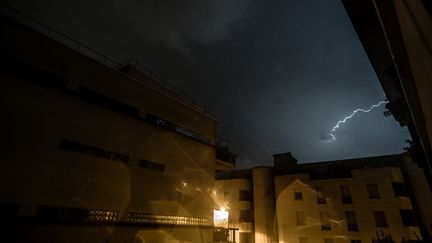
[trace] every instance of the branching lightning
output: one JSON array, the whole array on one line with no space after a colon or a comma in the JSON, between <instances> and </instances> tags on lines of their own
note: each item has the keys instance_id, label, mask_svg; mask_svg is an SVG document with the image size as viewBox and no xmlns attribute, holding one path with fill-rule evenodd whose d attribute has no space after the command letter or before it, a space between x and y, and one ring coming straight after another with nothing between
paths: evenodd
<instances>
[{"instance_id":1,"label":"branching lightning","mask_svg":"<svg viewBox=\"0 0 432 243\"><path fill-rule=\"evenodd\" d=\"M387 101L381 101L378 103L373 105L368 109L357 109L353 111L350 115L345 117L343 120L338 121L334 127L329 131L330 138L329 142L335 141L336 140L336 136L333 133L339 128L341 124L346 122L348 120L355 116L356 113L361 112L367 113L380 106L383 104L385 104L389 102Z\"/></svg>"}]
</instances>

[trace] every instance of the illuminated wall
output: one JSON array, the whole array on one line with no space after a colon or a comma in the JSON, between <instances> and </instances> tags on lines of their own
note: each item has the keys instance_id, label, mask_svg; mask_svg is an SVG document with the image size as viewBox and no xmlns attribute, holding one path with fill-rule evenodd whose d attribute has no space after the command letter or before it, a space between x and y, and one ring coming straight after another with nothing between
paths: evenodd
<instances>
[{"instance_id":1,"label":"illuminated wall","mask_svg":"<svg viewBox=\"0 0 432 243\"><path fill-rule=\"evenodd\" d=\"M2 81L1 97L2 125L0 129L3 152L0 159L0 205L3 211L11 211L10 220L28 219L31 224L18 224L17 228L8 229L10 241L45 241L50 238L61 239L57 242L122 242L126 239L141 242L212 242L213 201L210 194L214 183L215 155L213 144L217 124L213 118L164 87L149 85L149 77L136 75L131 68L123 72L109 68L53 40L35 32L6 18L1 17L0 22L2 37L0 41L2 66L0 77Z\"/></svg>"},{"instance_id":2,"label":"illuminated wall","mask_svg":"<svg viewBox=\"0 0 432 243\"><path fill-rule=\"evenodd\" d=\"M375 233L381 230L391 235L398 243L402 238L415 240L417 236L422 237L418 226L406 226L402 221L400 209L411 213L412 206L408 195L396 196L391 183L404 183L400 168L385 167L383 168L360 169L352 170L352 178L316 180L311 180L308 174L279 176L275 178L277 201L277 211L279 238L280 242L298 242L307 239L307 243L322 243L326 238L328 242L340 243L352 240L361 240L361 242L370 242ZM385 219L381 227L377 227L374 212L383 212ZM346 186L349 190L351 197L342 198L341 187ZM370 195L368 191L368 184L372 194L372 188L377 188L377 193ZM302 199L295 199L295 193L302 193ZM353 215L354 220L347 220L347 214ZM319 202L319 198L324 199Z\"/></svg>"},{"instance_id":3,"label":"illuminated wall","mask_svg":"<svg viewBox=\"0 0 432 243\"><path fill-rule=\"evenodd\" d=\"M246 178L237 178L220 180L216 180L215 186L216 190L215 199L215 209L225 208L229 215L228 227L236 229L235 234L236 242L241 243L254 242L253 210L252 194L253 192L249 174Z\"/></svg>"},{"instance_id":4,"label":"illuminated wall","mask_svg":"<svg viewBox=\"0 0 432 243\"><path fill-rule=\"evenodd\" d=\"M416 240L424 238L421 230L422 224L418 217L420 208L412 203L420 201L424 211L428 211L427 207L432 200L425 176L421 168L411 161L410 157L406 154L317 163L301 164L292 164L288 167L257 167L247 170L218 173L216 178L217 194L225 196L218 197L221 205L229 206L231 224L237 227L240 232L253 233L253 239L237 237L239 243L254 242L312 243L338 243L355 242L370 243L378 231L390 234L396 242L407 240ZM253 219L250 224L239 224L242 211L250 208L254 210ZM246 205L240 194L244 190L251 190L253 196Z\"/></svg>"}]
</instances>

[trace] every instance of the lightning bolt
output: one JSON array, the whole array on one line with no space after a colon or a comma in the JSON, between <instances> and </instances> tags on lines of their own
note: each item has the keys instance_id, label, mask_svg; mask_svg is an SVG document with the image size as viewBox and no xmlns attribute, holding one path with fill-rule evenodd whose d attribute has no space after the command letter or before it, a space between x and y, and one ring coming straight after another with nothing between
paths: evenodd
<instances>
[{"instance_id":1,"label":"lightning bolt","mask_svg":"<svg viewBox=\"0 0 432 243\"><path fill-rule=\"evenodd\" d=\"M339 128L341 124L346 122L348 120L355 116L356 113L361 112L367 113L372 111L373 109L378 107L384 104L388 103L388 101L381 101L378 103L373 105L368 109L357 109L353 111L350 115L345 117L343 120L338 121L334 127L330 130L329 134L331 138L330 138L329 142L331 142L336 140L336 136L333 133Z\"/></svg>"}]
</instances>

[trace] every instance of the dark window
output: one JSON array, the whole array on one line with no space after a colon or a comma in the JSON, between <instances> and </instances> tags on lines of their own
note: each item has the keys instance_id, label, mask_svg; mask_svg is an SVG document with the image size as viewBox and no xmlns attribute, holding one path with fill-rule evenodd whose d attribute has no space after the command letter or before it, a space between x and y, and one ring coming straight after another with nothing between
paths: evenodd
<instances>
[{"instance_id":1,"label":"dark window","mask_svg":"<svg viewBox=\"0 0 432 243\"><path fill-rule=\"evenodd\" d=\"M250 201L251 199L251 195L250 191L246 190L240 190L239 193L239 200L242 201Z\"/></svg>"},{"instance_id":2,"label":"dark window","mask_svg":"<svg viewBox=\"0 0 432 243\"><path fill-rule=\"evenodd\" d=\"M327 202L324 191L324 188L322 187L316 187L317 199L317 203L320 204L326 204Z\"/></svg>"},{"instance_id":3,"label":"dark window","mask_svg":"<svg viewBox=\"0 0 432 243\"><path fill-rule=\"evenodd\" d=\"M378 190L378 185L376 184L367 184L367 188L370 200L371 199L379 199L380 197L379 188Z\"/></svg>"},{"instance_id":4,"label":"dark window","mask_svg":"<svg viewBox=\"0 0 432 243\"><path fill-rule=\"evenodd\" d=\"M419 224L415 215L414 211L411 209L402 209L401 208L400 213L404 226L419 226Z\"/></svg>"},{"instance_id":5,"label":"dark window","mask_svg":"<svg viewBox=\"0 0 432 243\"><path fill-rule=\"evenodd\" d=\"M2 67L2 71L6 70L21 78L29 80L47 87L60 90L66 90L66 85L68 81L67 79L56 75L40 68L18 60L7 55L2 54L0 58Z\"/></svg>"},{"instance_id":6,"label":"dark window","mask_svg":"<svg viewBox=\"0 0 432 243\"><path fill-rule=\"evenodd\" d=\"M114 110L124 114L127 115L137 117L139 113L139 109L129 105L121 102L111 97L107 96L89 88L81 86L79 90L79 95L85 99L89 101L97 104Z\"/></svg>"},{"instance_id":7,"label":"dark window","mask_svg":"<svg viewBox=\"0 0 432 243\"><path fill-rule=\"evenodd\" d=\"M146 160L140 159L139 162L139 166L145 168L153 170L162 171L162 172L165 171L165 165L161 164Z\"/></svg>"},{"instance_id":8,"label":"dark window","mask_svg":"<svg viewBox=\"0 0 432 243\"><path fill-rule=\"evenodd\" d=\"M252 212L249 210L240 210L240 214L239 221L242 222L252 222Z\"/></svg>"},{"instance_id":9,"label":"dark window","mask_svg":"<svg viewBox=\"0 0 432 243\"><path fill-rule=\"evenodd\" d=\"M306 237L299 237L299 243L308 243L308 238Z\"/></svg>"},{"instance_id":10,"label":"dark window","mask_svg":"<svg viewBox=\"0 0 432 243\"><path fill-rule=\"evenodd\" d=\"M229 152L227 147L215 147L215 153L216 159L229 163L233 165L235 165L235 163L236 155L230 152Z\"/></svg>"},{"instance_id":11,"label":"dark window","mask_svg":"<svg viewBox=\"0 0 432 243\"><path fill-rule=\"evenodd\" d=\"M252 243L254 239L254 235L250 232L240 232L239 234L240 242L243 243Z\"/></svg>"},{"instance_id":12,"label":"dark window","mask_svg":"<svg viewBox=\"0 0 432 243\"><path fill-rule=\"evenodd\" d=\"M296 212L296 217L297 225L306 225L305 216L304 212Z\"/></svg>"},{"instance_id":13,"label":"dark window","mask_svg":"<svg viewBox=\"0 0 432 243\"><path fill-rule=\"evenodd\" d=\"M399 182L393 182L392 185L393 190L395 198L396 197L409 197L408 190L405 183Z\"/></svg>"},{"instance_id":14,"label":"dark window","mask_svg":"<svg viewBox=\"0 0 432 243\"><path fill-rule=\"evenodd\" d=\"M348 231L358 231L358 227L356 217L355 212L351 211L346 211L348 212L345 212L346 219Z\"/></svg>"},{"instance_id":15,"label":"dark window","mask_svg":"<svg viewBox=\"0 0 432 243\"><path fill-rule=\"evenodd\" d=\"M375 211L373 212L376 224L376 227L387 227L388 225L386 220L385 213L384 211Z\"/></svg>"},{"instance_id":16,"label":"dark window","mask_svg":"<svg viewBox=\"0 0 432 243\"><path fill-rule=\"evenodd\" d=\"M349 186L345 185L344 186L340 186L341 194L342 198L342 202L345 204L350 204L354 201L352 201L351 192Z\"/></svg>"},{"instance_id":17,"label":"dark window","mask_svg":"<svg viewBox=\"0 0 432 243\"><path fill-rule=\"evenodd\" d=\"M321 228L323 230L331 230L331 227L329 217L327 212L320 212Z\"/></svg>"},{"instance_id":18,"label":"dark window","mask_svg":"<svg viewBox=\"0 0 432 243\"><path fill-rule=\"evenodd\" d=\"M60 143L60 148L64 150L68 150L69 151L88 155L105 159L123 162L124 163L128 163L130 159L130 157L126 155L110 151L93 146L88 145L69 140L65 139L62 139Z\"/></svg>"},{"instance_id":19,"label":"dark window","mask_svg":"<svg viewBox=\"0 0 432 243\"><path fill-rule=\"evenodd\" d=\"M422 0L424 6L430 17L432 17L432 1L428 0Z\"/></svg>"},{"instance_id":20,"label":"dark window","mask_svg":"<svg viewBox=\"0 0 432 243\"><path fill-rule=\"evenodd\" d=\"M294 192L294 200L303 200L302 192L296 192L298 191Z\"/></svg>"},{"instance_id":21,"label":"dark window","mask_svg":"<svg viewBox=\"0 0 432 243\"><path fill-rule=\"evenodd\" d=\"M122 154L114 152L112 152L112 156L111 160L118 161L125 163L128 163L130 159L129 156Z\"/></svg>"},{"instance_id":22,"label":"dark window","mask_svg":"<svg viewBox=\"0 0 432 243\"><path fill-rule=\"evenodd\" d=\"M16 219L18 215L20 209L20 205L16 203L14 203L0 202L0 222L10 223L10 221L12 221Z\"/></svg>"},{"instance_id":23,"label":"dark window","mask_svg":"<svg viewBox=\"0 0 432 243\"><path fill-rule=\"evenodd\" d=\"M213 236L214 242L227 242L228 240L229 233L228 229L222 228L215 228L214 231Z\"/></svg>"}]
</instances>

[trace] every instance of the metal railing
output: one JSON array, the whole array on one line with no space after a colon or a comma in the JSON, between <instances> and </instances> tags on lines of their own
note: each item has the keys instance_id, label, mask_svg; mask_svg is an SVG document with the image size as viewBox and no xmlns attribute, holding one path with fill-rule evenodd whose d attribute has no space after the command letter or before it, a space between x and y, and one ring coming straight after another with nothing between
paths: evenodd
<instances>
[{"instance_id":1,"label":"metal railing","mask_svg":"<svg viewBox=\"0 0 432 243\"><path fill-rule=\"evenodd\" d=\"M135 59L130 59L127 61L122 63L115 60L78 41L56 29L36 19L21 11L16 9L5 3L0 2L0 14L7 16L24 25L72 49L112 69L116 70L128 64L133 66L168 90L168 95L185 101L190 105L202 112L206 112L206 109L189 96L172 86L168 85L166 81L152 71L146 66Z\"/></svg>"},{"instance_id":2,"label":"metal railing","mask_svg":"<svg viewBox=\"0 0 432 243\"><path fill-rule=\"evenodd\" d=\"M185 100L191 105L202 112L206 112L205 108L199 105L196 100L187 95L173 86L168 84L165 80L158 75L149 68L137 60L132 58L128 60L118 65L117 64L117 69L119 69L123 67L128 65L132 66L149 77L153 80L155 81L167 90L170 96L173 97L180 99Z\"/></svg>"},{"instance_id":3,"label":"metal railing","mask_svg":"<svg viewBox=\"0 0 432 243\"><path fill-rule=\"evenodd\" d=\"M1 14L7 16L24 25L61 43L87 56L88 56L97 61L112 68L116 68L119 64L118 62L107 56L91 48L80 42L42 22L0 1L0 8Z\"/></svg>"}]
</instances>

